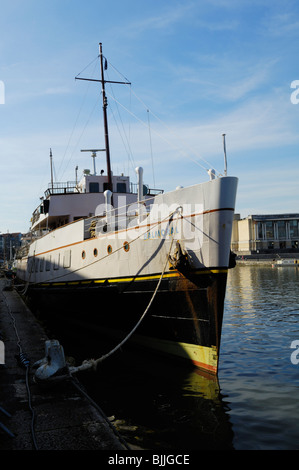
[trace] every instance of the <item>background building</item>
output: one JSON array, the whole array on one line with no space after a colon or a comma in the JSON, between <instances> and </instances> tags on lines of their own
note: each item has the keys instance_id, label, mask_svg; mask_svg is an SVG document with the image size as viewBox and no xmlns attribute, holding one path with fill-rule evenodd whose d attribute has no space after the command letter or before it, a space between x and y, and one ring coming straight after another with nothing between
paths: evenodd
<instances>
[{"instance_id":1,"label":"background building","mask_svg":"<svg viewBox=\"0 0 299 470\"><path fill-rule=\"evenodd\" d=\"M22 234L20 233L6 233L4 234L0 234L0 263L4 263L13 260L16 251L20 245L21 244L21 240Z\"/></svg>"},{"instance_id":2,"label":"background building","mask_svg":"<svg viewBox=\"0 0 299 470\"><path fill-rule=\"evenodd\" d=\"M264 215L251 215L243 219L240 218L240 214L236 214L234 218L232 237L232 250L238 255L246 255L270 253L299 253L299 214L286 214Z\"/></svg>"}]
</instances>

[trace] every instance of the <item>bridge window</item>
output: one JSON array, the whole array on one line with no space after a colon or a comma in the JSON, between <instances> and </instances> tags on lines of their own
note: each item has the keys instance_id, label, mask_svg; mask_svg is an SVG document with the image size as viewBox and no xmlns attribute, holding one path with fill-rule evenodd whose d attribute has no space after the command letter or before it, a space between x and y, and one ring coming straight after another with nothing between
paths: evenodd
<instances>
[{"instance_id":1,"label":"bridge window","mask_svg":"<svg viewBox=\"0 0 299 470\"><path fill-rule=\"evenodd\" d=\"M124 182L118 182L117 185L117 191L115 192L120 193L126 193L126 183Z\"/></svg>"},{"instance_id":2,"label":"bridge window","mask_svg":"<svg viewBox=\"0 0 299 470\"><path fill-rule=\"evenodd\" d=\"M89 185L89 192L92 193L98 193L99 191L99 183L97 182L90 182Z\"/></svg>"}]
</instances>

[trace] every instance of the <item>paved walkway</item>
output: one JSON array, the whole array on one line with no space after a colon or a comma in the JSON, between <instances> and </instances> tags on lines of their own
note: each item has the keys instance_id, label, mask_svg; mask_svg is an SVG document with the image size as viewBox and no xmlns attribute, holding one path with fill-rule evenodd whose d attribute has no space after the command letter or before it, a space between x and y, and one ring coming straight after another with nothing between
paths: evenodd
<instances>
[{"instance_id":1,"label":"paved walkway","mask_svg":"<svg viewBox=\"0 0 299 470\"><path fill-rule=\"evenodd\" d=\"M25 365L28 358L31 365L45 356L45 341L48 339L42 327L27 307L15 290L9 288L8 281L4 278L0 278L0 339L5 345L5 364L0 366L0 450L126 450L126 445L118 435L100 409L96 408L74 385L71 381L63 384L47 387L39 385L33 381L33 371ZM20 352L24 354L20 361Z\"/></svg>"}]
</instances>

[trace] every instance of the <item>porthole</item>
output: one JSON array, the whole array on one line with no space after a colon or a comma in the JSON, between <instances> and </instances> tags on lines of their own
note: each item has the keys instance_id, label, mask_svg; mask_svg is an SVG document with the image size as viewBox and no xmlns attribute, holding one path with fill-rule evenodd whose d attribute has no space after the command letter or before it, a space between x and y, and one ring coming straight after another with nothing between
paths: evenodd
<instances>
[{"instance_id":1,"label":"porthole","mask_svg":"<svg viewBox=\"0 0 299 470\"><path fill-rule=\"evenodd\" d=\"M85 259L86 257L86 253L83 249L82 254L82 259Z\"/></svg>"},{"instance_id":2,"label":"porthole","mask_svg":"<svg viewBox=\"0 0 299 470\"><path fill-rule=\"evenodd\" d=\"M112 252L112 246L110 245L108 245L107 250L108 254L111 254Z\"/></svg>"},{"instance_id":3,"label":"porthole","mask_svg":"<svg viewBox=\"0 0 299 470\"><path fill-rule=\"evenodd\" d=\"M128 242L124 242L123 247L126 252L128 252L130 249L130 244Z\"/></svg>"},{"instance_id":4,"label":"porthole","mask_svg":"<svg viewBox=\"0 0 299 470\"><path fill-rule=\"evenodd\" d=\"M98 255L98 251L96 247L93 251L94 256L97 257Z\"/></svg>"}]
</instances>

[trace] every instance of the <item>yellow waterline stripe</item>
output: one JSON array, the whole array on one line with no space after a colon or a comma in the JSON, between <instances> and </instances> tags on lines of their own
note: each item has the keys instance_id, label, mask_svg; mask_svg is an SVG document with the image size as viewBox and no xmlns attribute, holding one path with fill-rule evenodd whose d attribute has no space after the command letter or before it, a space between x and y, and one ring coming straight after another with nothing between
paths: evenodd
<instances>
[{"instance_id":1,"label":"yellow waterline stripe","mask_svg":"<svg viewBox=\"0 0 299 470\"><path fill-rule=\"evenodd\" d=\"M56 286L65 285L71 285L88 284L92 283L99 284L107 282L110 283L114 283L151 280L159 279L161 275L158 274L156 275L143 276L133 277L113 278L109 279L101 279L81 281L58 282L54 283L41 283L40 286L47 286L52 285ZM224 268L222 269L209 269L197 271L191 274L199 275L212 273L215 274L227 273L228 269ZM164 274L163 278L175 278L184 277L183 275L177 272L169 273Z\"/></svg>"},{"instance_id":2,"label":"yellow waterline stripe","mask_svg":"<svg viewBox=\"0 0 299 470\"><path fill-rule=\"evenodd\" d=\"M134 280L146 280L159 279L161 276L161 274L159 275L141 276L137 277L117 278L108 279L108 282L114 283L115 282L130 282ZM173 273L164 274L163 278L168 278L181 277L181 275L179 273L175 272ZM98 281L93 281L96 282Z\"/></svg>"},{"instance_id":3,"label":"yellow waterline stripe","mask_svg":"<svg viewBox=\"0 0 299 470\"><path fill-rule=\"evenodd\" d=\"M107 281L112 283L115 282L130 282L134 280L138 281L139 280L150 280L159 279L161 275L157 274L158 275L141 276L137 277L117 278L107 279ZM209 269L202 271L197 271L191 274L201 275L204 274L209 274L211 273L216 274L223 273L227 273L228 269L214 269L210 270ZM163 278L171 278L186 277L181 274L177 272L172 272L174 273L168 273L164 274ZM101 282L105 282L102 280L96 280L94 282L96 283Z\"/></svg>"}]
</instances>

